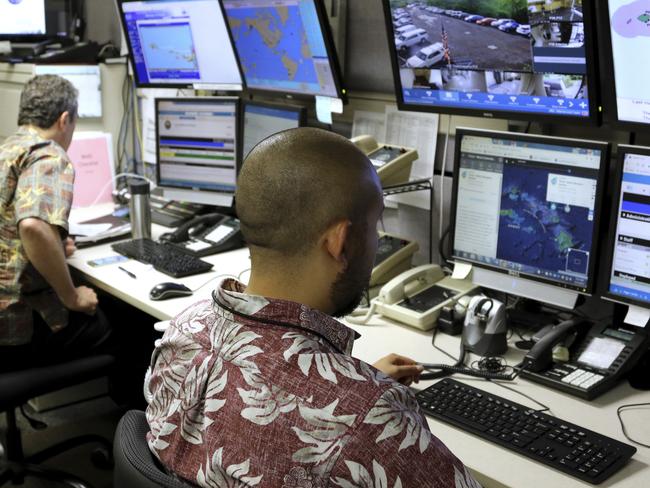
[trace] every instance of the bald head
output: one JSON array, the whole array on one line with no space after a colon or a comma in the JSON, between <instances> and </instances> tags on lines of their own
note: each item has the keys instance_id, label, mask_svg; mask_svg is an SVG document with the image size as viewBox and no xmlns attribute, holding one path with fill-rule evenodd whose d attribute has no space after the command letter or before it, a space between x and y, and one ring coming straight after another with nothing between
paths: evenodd
<instances>
[{"instance_id":1,"label":"bald head","mask_svg":"<svg viewBox=\"0 0 650 488\"><path fill-rule=\"evenodd\" d=\"M254 252L255 248L274 252L286 256L304 254L315 244L322 233L332 224L344 220L352 222L353 227L365 225L370 209L381 201L381 187L377 175L368 158L347 139L327 131L311 128L301 128L285 131L271 136L252 150L245 161L239 176L236 195L236 206L244 237Z\"/></svg>"}]
</instances>

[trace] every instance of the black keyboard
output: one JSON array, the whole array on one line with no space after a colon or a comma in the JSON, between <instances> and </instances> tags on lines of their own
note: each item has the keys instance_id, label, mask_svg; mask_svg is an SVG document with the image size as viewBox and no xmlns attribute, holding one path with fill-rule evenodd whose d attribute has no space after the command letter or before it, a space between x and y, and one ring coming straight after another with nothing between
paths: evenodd
<instances>
[{"instance_id":1,"label":"black keyboard","mask_svg":"<svg viewBox=\"0 0 650 488\"><path fill-rule=\"evenodd\" d=\"M543 413L538 413L524 406L454 380L446 378L416 394L419 404L426 414L563 472L590 483L599 484L623 467L636 451L636 448L600 434Z\"/></svg>"},{"instance_id":2,"label":"black keyboard","mask_svg":"<svg viewBox=\"0 0 650 488\"><path fill-rule=\"evenodd\" d=\"M156 270L176 278L203 273L211 270L213 265L179 249L179 248L167 244L157 243L149 239L138 239L117 243L112 245L113 249L120 254L147 264L151 264Z\"/></svg>"}]
</instances>

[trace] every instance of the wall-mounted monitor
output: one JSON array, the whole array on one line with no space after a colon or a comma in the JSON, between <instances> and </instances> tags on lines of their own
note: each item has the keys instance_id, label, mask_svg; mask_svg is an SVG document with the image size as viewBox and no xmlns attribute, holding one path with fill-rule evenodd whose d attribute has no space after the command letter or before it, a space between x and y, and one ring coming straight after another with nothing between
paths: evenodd
<instances>
[{"instance_id":1,"label":"wall-mounted monitor","mask_svg":"<svg viewBox=\"0 0 650 488\"><path fill-rule=\"evenodd\" d=\"M605 171L609 144L599 142L467 129L457 129L451 214L452 254L455 260L473 264L473 279L476 284L567 308L573 308L579 294L589 294L593 292Z\"/></svg>"},{"instance_id":2,"label":"wall-mounted monitor","mask_svg":"<svg viewBox=\"0 0 650 488\"><path fill-rule=\"evenodd\" d=\"M650 35L650 3L640 0L608 0L608 8L610 31L612 62L614 70L614 80L616 107L616 119L623 124L629 124L650 126L650 86L647 82L650 78L650 64L641 62L641 53L647 52Z\"/></svg>"},{"instance_id":3,"label":"wall-mounted monitor","mask_svg":"<svg viewBox=\"0 0 650 488\"><path fill-rule=\"evenodd\" d=\"M2 0L0 4L0 39L5 39L17 42L33 42L42 40L73 37L75 28L74 21L77 14L73 0Z\"/></svg>"},{"instance_id":4,"label":"wall-mounted monitor","mask_svg":"<svg viewBox=\"0 0 650 488\"><path fill-rule=\"evenodd\" d=\"M144 1L118 0L119 9L133 67L137 87L170 87L215 90L242 90L242 80L221 5L220 0L150 0Z\"/></svg>"},{"instance_id":5,"label":"wall-mounted monitor","mask_svg":"<svg viewBox=\"0 0 650 488\"><path fill-rule=\"evenodd\" d=\"M596 93L596 72L593 51L591 2L579 0L556 0L552 2L541 0L429 0L425 2L397 0L383 0L398 104L401 109L506 118L554 121L597 121L599 108Z\"/></svg>"},{"instance_id":6,"label":"wall-mounted monitor","mask_svg":"<svg viewBox=\"0 0 650 488\"><path fill-rule=\"evenodd\" d=\"M339 66L327 18L321 0L223 0L228 22L247 87L251 89L278 92L291 95L342 97L343 93L340 80Z\"/></svg>"}]
</instances>

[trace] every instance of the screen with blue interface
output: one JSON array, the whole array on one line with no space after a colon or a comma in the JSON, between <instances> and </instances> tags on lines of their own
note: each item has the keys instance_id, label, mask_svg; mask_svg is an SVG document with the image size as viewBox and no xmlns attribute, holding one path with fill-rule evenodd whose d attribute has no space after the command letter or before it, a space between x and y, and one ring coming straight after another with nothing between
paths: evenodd
<instances>
[{"instance_id":1,"label":"screen with blue interface","mask_svg":"<svg viewBox=\"0 0 650 488\"><path fill-rule=\"evenodd\" d=\"M175 100L158 99L156 103L157 116L158 178L158 186L165 187L233 193L236 188L238 145L240 139L238 133L238 112L236 100L186 99L179 98Z\"/></svg>"},{"instance_id":2,"label":"screen with blue interface","mask_svg":"<svg viewBox=\"0 0 650 488\"><path fill-rule=\"evenodd\" d=\"M139 85L157 85L190 86L199 89L241 89L241 76L220 5L218 0L155 0L153 1L126 1L121 3L123 17L137 81Z\"/></svg>"},{"instance_id":3,"label":"screen with blue interface","mask_svg":"<svg viewBox=\"0 0 650 488\"><path fill-rule=\"evenodd\" d=\"M0 36L9 35L37 35L46 33L46 23L45 0L4 0L0 2Z\"/></svg>"},{"instance_id":4,"label":"screen with blue interface","mask_svg":"<svg viewBox=\"0 0 650 488\"><path fill-rule=\"evenodd\" d=\"M635 300L650 304L650 156L646 154L637 154L634 150L627 149L623 157L623 174L619 196L616 224L612 266L609 287L609 293L624 300Z\"/></svg>"},{"instance_id":5,"label":"screen with blue interface","mask_svg":"<svg viewBox=\"0 0 650 488\"><path fill-rule=\"evenodd\" d=\"M333 61L328 54L325 37L314 0L224 0L224 6L247 86L251 88L309 95L339 96L334 73Z\"/></svg>"},{"instance_id":6,"label":"screen with blue interface","mask_svg":"<svg viewBox=\"0 0 650 488\"><path fill-rule=\"evenodd\" d=\"M411 0L384 0L393 56L396 63L394 67L399 94L409 109L434 111L440 109L453 112L474 111L502 117L541 115L559 117L588 118L594 110L589 110L594 98L588 88L589 58L585 42L587 32L582 0L533 1L521 0L430 0L426 2Z\"/></svg>"},{"instance_id":7,"label":"screen with blue interface","mask_svg":"<svg viewBox=\"0 0 650 488\"><path fill-rule=\"evenodd\" d=\"M244 140L243 155L246 156L258 143L272 135L285 130L299 127L301 122L300 117L300 111L295 109L286 109L279 107L273 107L260 104L247 103L245 107L244 116Z\"/></svg>"},{"instance_id":8,"label":"screen with blue interface","mask_svg":"<svg viewBox=\"0 0 650 488\"><path fill-rule=\"evenodd\" d=\"M457 163L457 190L453 197L455 207L454 256L488 267L502 270L516 276L525 276L584 291L589 283L590 261L593 257L592 246L595 228L598 180L603 151L582 146L577 140L573 146L496 137L462 134Z\"/></svg>"}]
</instances>

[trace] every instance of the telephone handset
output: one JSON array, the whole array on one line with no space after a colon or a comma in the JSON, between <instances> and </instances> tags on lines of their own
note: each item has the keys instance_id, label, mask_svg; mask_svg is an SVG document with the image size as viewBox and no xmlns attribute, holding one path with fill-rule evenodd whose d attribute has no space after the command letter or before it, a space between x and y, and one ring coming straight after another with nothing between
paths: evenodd
<instances>
[{"instance_id":1,"label":"telephone handset","mask_svg":"<svg viewBox=\"0 0 650 488\"><path fill-rule=\"evenodd\" d=\"M161 241L168 242L198 257L202 257L243 247L244 243L241 233L239 219L215 213L200 216L182 225L172 233L161 236Z\"/></svg>"},{"instance_id":2,"label":"telephone handset","mask_svg":"<svg viewBox=\"0 0 650 488\"><path fill-rule=\"evenodd\" d=\"M372 136L366 135L362 135L350 139L358 148L368 156L376 170L383 187L403 183L409 181L412 164L419 158L418 153L416 149L398 146L382 144L378 143Z\"/></svg>"},{"instance_id":3,"label":"telephone handset","mask_svg":"<svg viewBox=\"0 0 650 488\"><path fill-rule=\"evenodd\" d=\"M428 264L413 268L394 278L382 287L377 298L372 301L377 313L419 329L426 330L433 328L443 307L451 305L463 296L475 291L477 287L469 280L458 280L447 277L438 265Z\"/></svg>"},{"instance_id":4,"label":"telephone handset","mask_svg":"<svg viewBox=\"0 0 650 488\"><path fill-rule=\"evenodd\" d=\"M618 382L622 375L631 369L648 348L648 333L645 329L633 330L601 323L593 324L583 319L571 319L552 327L548 331L526 355L519 367L523 368L520 376L586 399L592 399L614 387ZM560 342L575 334L576 336L569 350L569 362L554 361L553 348Z\"/></svg>"}]
</instances>

